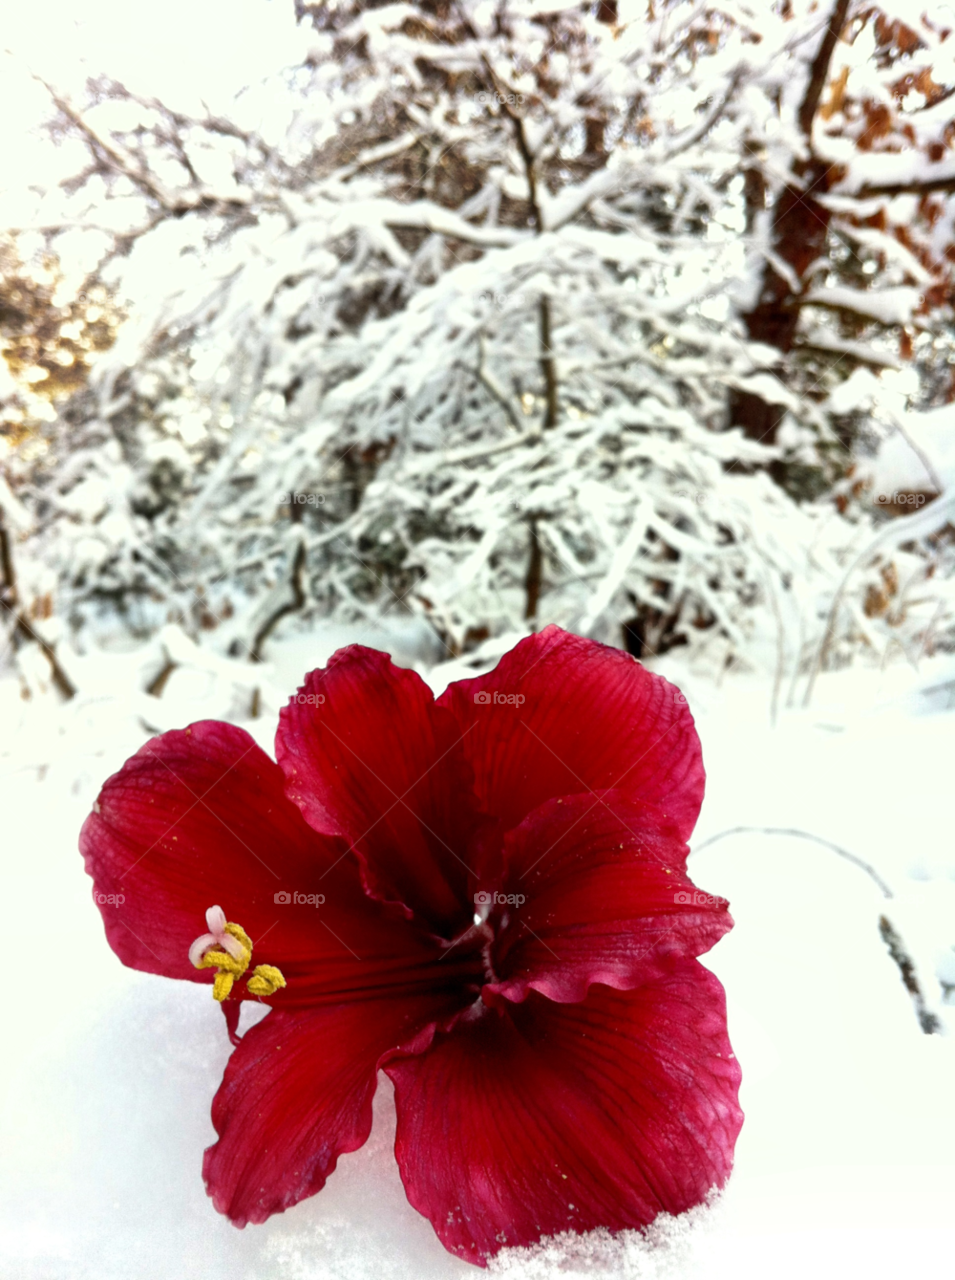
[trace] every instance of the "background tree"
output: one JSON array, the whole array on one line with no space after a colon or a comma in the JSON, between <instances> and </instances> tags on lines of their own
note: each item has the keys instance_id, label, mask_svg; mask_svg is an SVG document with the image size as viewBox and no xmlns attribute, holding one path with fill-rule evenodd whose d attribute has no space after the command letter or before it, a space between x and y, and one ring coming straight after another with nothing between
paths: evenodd
<instances>
[{"instance_id":1,"label":"background tree","mask_svg":"<svg viewBox=\"0 0 955 1280\"><path fill-rule=\"evenodd\" d=\"M860 400L855 372L898 367L950 317L951 136L943 122L949 32L924 18L913 43L883 9L853 6L579 5L537 14L511 4L439 4L300 6L316 37L308 62L275 80L288 128L271 141L219 115L193 119L103 78L76 104L51 88L58 129L83 141L90 161L72 187L104 249L91 278L127 298L133 320L95 376L95 404L55 425L60 444L43 499L65 514L38 534L37 549L59 572L60 606L78 634L123 620L138 635L172 617L254 657L288 614L356 619L408 611L425 617L452 654L502 632L554 620L648 654L679 643L715 665L736 657L781 671L904 631L908 641L950 625L931 600L883 615L866 613L866 593L886 565L870 557L847 587L841 578L879 525L858 466L880 437L879 382ZM948 569L936 521L899 529L922 573ZM106 208L126 214L122 231L106 231ZM884 132L871 125L883 97L889 100ZM916 201L906 224L898 200Z\"/></svg>"},{"instance_id":2,"label":"background tree","mask_svg":"<svg viewBox=\"0 0 955 1280\"><path fill-rule=\"evenodd\" d=\"M31 530L30 514L12 491L16 487L25 497L31 494L31 480L42 477L56 462L48 456L47 428L61 412L76 412L97 356L111 347L120 318L103 287L95 285L91 294L71 295L55 257L47 253L24 263L15 238L0 239L0 403L0 459L6 476L0 472L0 633L15 647L36 643L51 666L54 681L64 696L73 696L73 685L56 658L53 644L44 636L44 622L52 615L55 575L17 568L16 541Z\"/></svg>"},{"instance_id":3,"label":"background tree","mask_svg":"<svg viewBox=\"0 0 955 1280\"><path fill-rule=\"evenodd\" d=\"M754 162L747 173L748 217L756 227L760 263L756 295L740 312L749 337L778 350L789 384L817 401L858 366L878 370L892 365L890 342L904 359L911 359L915 334L938 334L951 320L955 255L955 163L950 99L955 91L950 62L951 29L927 11L909 26L884 8L835 0L820 38L807 44L808 72L797 79L790 111L797 133L789 162L782 166L763 140L747 142ZM738 391L731 396L730 417L752 439L774 444L786 410L750 392ZM777 459L774 476L799 490L799 474ZM843 430L837 432L841 446L852 444ZM942 394L955 400L955 381Z\"/></svg>"}]
</instances>

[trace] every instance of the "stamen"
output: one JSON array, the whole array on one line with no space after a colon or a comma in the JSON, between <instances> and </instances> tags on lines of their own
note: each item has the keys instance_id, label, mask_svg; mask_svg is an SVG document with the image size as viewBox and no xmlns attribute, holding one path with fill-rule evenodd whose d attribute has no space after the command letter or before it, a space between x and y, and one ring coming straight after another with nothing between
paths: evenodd
<instances>
[{"instance_id":1,"label":"stamen","mask_svg":"<svg viewBox=\"0 0 955 1280\"><path fill-rule=\"evenodd\" d=\"M234 981L233 975L225 971L220 970L215 977L213 985L213 995L216 1000L220 1002L227 1000L231 991Z\"/></svg>"},{"instance_id":2,"label":"stamen","mask_svg":"<svg viewBox=\"0 0 955 1280\"><path fill-rule=\"evenodd\" d=\"M279 969L269 965L260 965L255 968L252 976L248 979L247 988L254 996L271 996L277 989L286 987L287 983Z\"/></svg>"},{"instance_id":3,"label":"stamen","mask_svg":"<svg viewBox=\"0 0 955 1280\"><path fill-rule=\"evenodd\" d=\"M206 922L210 932L197 938L189 948L189 960L196 968L216 968L217 972L213 985L213 998L220 1002L228 999L235 981L246 973L251 960L253 945L252 941L241 926L227 921L222 907L212 906L206 913ZM258 965L248 981L248 990L255 996L269 996L287 983L278 968L267 965Z\"/></svg>"}]
</instances>

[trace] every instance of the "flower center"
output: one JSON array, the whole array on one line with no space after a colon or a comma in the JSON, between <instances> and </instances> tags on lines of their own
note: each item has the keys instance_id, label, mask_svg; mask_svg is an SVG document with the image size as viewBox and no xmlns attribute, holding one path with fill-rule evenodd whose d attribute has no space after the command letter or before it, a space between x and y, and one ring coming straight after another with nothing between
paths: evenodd
<instances>
[{"instance_id":1,"label":"flower center","mask_svg":"<svg viewBox=\"0 0 955 1280\"><path fill-rule=\"evenodd\" d=\"M206 911L206 921L209 932L198 937L189 947L189 959L196 968L216 968L217 972L213 985L213 998L221 1003L228 999L236 980L245 974L251 960L253 942L239 924L226 921L225 912L216 904ZM270 996L288 984L280 970L273 965L257 965L247 983L247 990L253 995L260 997Z\"/></svg>"},{"instance_id":2,"label":"flower center","mask_svg":"<svg viewBox=\"0 0 955 1280\"><path fill-rule=\"evenodd\" d=\"M496 935L492 927L485 925L488 930L488 938L482 950L482 958L484 965L485 977L485 981L489 983L496 983L500 980L494 969L492 955L492 950Z\"/></svg>"},{"instance_id":3,"label":"flower center","mask_svg":"<svg viewBox=\"0 0 955 1280\"><path fill-rule=\"evenodd\" d=\"M453 949L462 959L466 957L474 959L474 970L468 977L469 982L477 981L481 986L485 983L496 983L499 979L494 969L492 955L493 947L496 937L496 930L491 920L475 915L475 922L462 932L451 942L447 944L447 955Z\"/></svg>"}]
</instances>

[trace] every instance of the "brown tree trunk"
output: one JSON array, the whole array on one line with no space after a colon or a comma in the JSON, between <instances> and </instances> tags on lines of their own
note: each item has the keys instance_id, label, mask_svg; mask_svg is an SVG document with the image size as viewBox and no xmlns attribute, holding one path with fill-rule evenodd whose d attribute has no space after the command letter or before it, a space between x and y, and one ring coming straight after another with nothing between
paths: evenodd
<instances>
[{"instance_id":1,"label":"brown tree trunk","mask_svg":"<svg viewBox=\"0 0 955 1280\"><path fill-rule=\"evenodd\" d=\"M828 190L834 176L831 167L812 157L794 164L791 179L779 193L772 211L773 251L800 283L808 267L822 254L826 244L830 214L817 199ZM742 316L750 339L775 347L783 356L792 350L799 317L800 298L792 283L767 262L764 267L759 297L754 307ZM810 137L827 78L836 43L845 23L850 0L836 0L829 22L812 67L809 84L799 111L799 125L807 141ZM747 438L773 445L784 410L747 391L733 390L729 399L730 425L741 427ZM757 179L748 175L748 195L757 198Z\"/></svg>"},{"instance_id":2,"label":"brown tree trunk","mask_svg":"<svg viewBox=\"0 0 955 1280\"><path fill-rule=\"evenodd\" d=\"M537 517L532 515L528 519L529 535L529 543L528 562L524 585L525 591L525 620L532 624L533 629L536 629L538 608L543 582L543 558L541 542L537 522Z\"/></svg>"}]
</instances>

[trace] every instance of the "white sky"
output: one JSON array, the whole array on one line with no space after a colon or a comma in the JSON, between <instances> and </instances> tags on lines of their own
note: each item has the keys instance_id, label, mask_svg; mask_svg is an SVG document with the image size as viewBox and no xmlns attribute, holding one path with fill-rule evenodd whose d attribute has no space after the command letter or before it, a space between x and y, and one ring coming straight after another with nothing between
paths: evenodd
<instances>
[{"instance_id":1,"label":"white sky","mask_svg":"<svg viewBox=\"0 0 955 1280\"><path fill-rule=\"evenodd\" d=\"M173 108L201 114L203 101L214 111L225 111L234 94L287 66L301 61L311 42L310 27L296 28L292 0L166 0L157 5L118 0L41 0L31 5L5 5L0 24L0 226L22 221L35 201L26 191L31 185L48 186L71 169L36 128L49 107L45 91L30 78L31 69L70 95L78 95L87 77L105 73L125 83L131 90L160 98ZM252 94L242 104L243 123L267 127L268 96Z\"/></svg>"}]
</instances>

